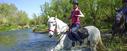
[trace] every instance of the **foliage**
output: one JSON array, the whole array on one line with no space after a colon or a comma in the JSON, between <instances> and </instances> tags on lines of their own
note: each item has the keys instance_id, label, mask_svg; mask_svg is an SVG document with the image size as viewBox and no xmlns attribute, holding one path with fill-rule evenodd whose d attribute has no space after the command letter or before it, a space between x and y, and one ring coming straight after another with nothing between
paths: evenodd
<instances>
[{"instance_id":1,"label":"foliage","mask_svg":"<svg viewBox=\"0 0 127 51\"><path fill-rule=\"evenodd\" d=\"M72 0L51 0L51 3L47 3L47 1L44 5L40 5L41 11L41 15L32 14L34 18L30 20L27 15L27 13L21 10L18 10L16 6L14 4L0 3L0 31L14 30L18 28L23 28L20 26L31 25L31 27L35 27L34 30L37 31L46 31L47 29L47 18L48 20L47 16L56 16L60 19L64 21L65 23L69 24L69 20L68 18L70 17L70 13L72 8ZM111 27L114 21L115 12L115 8L119 8L122 7L123 3L122 5L122 0L78 0L79 2L79 7L85 16L84 18L81 18L81 26L91 25L95 25L96 26L100 29L101 29L102 32L107 31L109 29L111 29ZM103 41L104 39L104 45L105 43L106 47L110 48L110 51L121 51L116 49L122 49L124 45L127 42L123 42L127 40L126 39L118 38L117 37L115 41L114 39L114 42L109 43L109 40L102 37Z\"/></svg>"},{"instance_id":2,"label":"foliage","mask_svg":"<svg viewBox=\"0 0 127 51\"><path fill-rule=\"evenodd\" d=\"M85 16L85 17L80 19L81 21L81 26L92 25L96 26L97 27L103 32L108 30L111 29L112 25L114 21L115 13L116 12L115 9L117 8L121 8L123 5L122 0L78 0L79 4L79 7L81 11L82 11ZM56 16L56 14L58 18L69 24L69 19L67 18L71 15L70 14L72 7L72 1L74 0L52 0L50 4L46 3L45 4L42 8L41 6L42 12L43 19L44 17L45 19L44 21L46 25L46 20L48 15L51 16ZM121 41L119 41L123 43L118 43L116 42L120 40L114 40L114 42L109 43L109 39L104 39L105 44L104 42L105 45L106 43L106 47L111 48L108 50L113 51L121 51L123 47L123 45L126 43L124 43Z\"/></svg>"},{"instance_id":3,"label":"foliage","mask_svg":"<svg viewBox=\"0 0 127 51\"><path fill-rule=\"evenodd\" d=\"M5 31L3 30L7 31L5 30L17 29L19 25L20 26L24 26L29 24L29 19L26 13L27 12L21 11L23 10L18 10L14 4L2 3L0 3L0 28L1 26L0 31ZM9 26L6 26L7 25ZM15 26L14 27L14 25L15 25Z\"/></svg>"},{"instance_id":4,"label":"foliage","mask_svg":"<svg viewBox=\"0 0 127 51\"><path fill-rule=\"evenodd\" d=\"M35 25L37 26L33 28L33 32L47 32L48 30L46 25L42 24L40 25Z\"/></svg>"},{"instance_id":5,"label":"foliage","mask_svg":"<svg viewBox=\"0 0 127 51\"><path fill-rule=\"evenodd\" d=\"M79 4L79 6L81 10L85 16L84 18L81 18L81 24L82 26L87 25L94 25L100 28L107 29L107 28L110 29L114 20L115 12L115 8L118 8L122 6L122 0L78 0ZM70 12L72 8L72 0L52 0L50 4L49 3L45 3L42 9L42 7L41 7L43 14L41 14L45 17L49 16L47 15L51 16L55 16L57 15L59 19L63 20L64 22L69 23L68 17L70 16Z\"/></svg>"},{"instance_id":6,"label":"foliage","mask_svg":"<svg viewBox=\"0 0 127 51\"><path fill-rule=\"evenodd\" d=\"M8 25L1 25L0 28L0 32L12 30L14 30L18 29L18 26L16 25L10 25L12 26Z\"/></svg>"},{"instance_id":7,"label":"foliage","mask_svg":"<svg viewBox=\"0 0 127 51\"><path fill-rule=\"evenodd\" d=\"M0 16L1 20L0 18L0 24L9 24L13 25L24 24L29 24L27 23L29 19L28 18L27 14L23 11L19 11L14 4L0 3Z\"/></svg>"},{"instance_id":8,"label":"foliage","mask_svg":"<svg viewBox=\"0 0 127 51\"><path fill-rule=\"evenodd\" d=\"M39 15L33 14L34 19L30 20L25 12L21 10L18 10L14 4L0 3L0 24L7 24L14 25L18 25L22 26L27 24L36 25L43 24L47 24L47 18L48 14L50 16L56 16L56 14L58 18L62 20L68 24L69 24L70 21L69 21L68 17L70 17L70 13L72 8L72 0L51 0L51 3L47 3L47 1L44 5L40 5L41 11L41 15ZM84 18L81 18L81 24L82 26L87 25L94 25L98 27L98 28L105 29L111 29L112 24L114 20L115 12L115 8L123 7L122 6L122 0L78 0L79 2L79 6L81 10L85 16Z\"/></svg>"}]
</instances>

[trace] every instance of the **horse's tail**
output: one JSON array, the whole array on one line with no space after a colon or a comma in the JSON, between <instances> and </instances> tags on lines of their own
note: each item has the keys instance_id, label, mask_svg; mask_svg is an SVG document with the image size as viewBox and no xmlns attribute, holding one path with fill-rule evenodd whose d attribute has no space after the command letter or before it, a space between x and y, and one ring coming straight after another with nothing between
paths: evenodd
<instances>
[{"instance_id":1,"label":"horse's tail","mask_svg":"<svg viewBox=\"0 0 127 51\"><path fill-rule=\"evenodd\" d=\"M98 48L96 48L100 51L107 51L107 50L103 43L101 38L100 37L98 44Z\"/></svg>"}]
</instances>

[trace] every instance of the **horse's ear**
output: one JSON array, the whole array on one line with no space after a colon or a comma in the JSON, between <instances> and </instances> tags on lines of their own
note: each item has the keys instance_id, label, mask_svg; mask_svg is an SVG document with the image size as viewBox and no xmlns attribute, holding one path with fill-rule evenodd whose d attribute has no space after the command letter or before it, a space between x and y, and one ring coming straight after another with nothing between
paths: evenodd
<instances>
[{"instance_id":1,"label":"horse's ear","mask_svg":"<svg viewBox=\"0 0 127 51\"><path fill-rule=\"evenodd\" d=\"M55 21L57 17L57 14L54 19Z\"/></svg>"},{"instance_id":2,"label":"horse's ear","mask_svg":"<svg viewBox=\"0 0 127 51\"><path fill-rule=\"evenodd\" d=\"M49 14L48 16L48 20L50 18Z\"/></svg>"}]
</instances>

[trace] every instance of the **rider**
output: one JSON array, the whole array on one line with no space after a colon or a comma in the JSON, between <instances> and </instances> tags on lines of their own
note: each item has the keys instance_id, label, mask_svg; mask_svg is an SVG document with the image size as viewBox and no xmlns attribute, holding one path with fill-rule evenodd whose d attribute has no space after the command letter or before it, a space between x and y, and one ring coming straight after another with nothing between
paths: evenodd
<instances>
[{"instance_id":1,"label":"rider","mask_svg":"<svg viewBox=\"0 0 127 51\"><path fill-rule=\"evenodd\" d=\"M123 0L123 5L121 13L122 11L122 13L125 17L125 29L127 34L127 0Z\"/></svg>"},{"instance_id":2,"label":"rider","mask_svg":"<svg viewBox=\"0 0 127 51\"><path fill-rule=\"evenodd\" d=\"M75 0L73 2L73 8L71 12L71 15L69 19L71 19L71 25L70 30L71 28L71 35L74 37L72 37L74 41L72 42L72 46L76 45L75 44L75 41L79 41L81 46L82 42L82 41L80 37L79 38L79 34L77 34L77 30L79 29L80 25L80 19L78 18L83 17L84 17L83 13L81 11L78 6L78 2L79 1Z\"/></svg>"}]
</instances>

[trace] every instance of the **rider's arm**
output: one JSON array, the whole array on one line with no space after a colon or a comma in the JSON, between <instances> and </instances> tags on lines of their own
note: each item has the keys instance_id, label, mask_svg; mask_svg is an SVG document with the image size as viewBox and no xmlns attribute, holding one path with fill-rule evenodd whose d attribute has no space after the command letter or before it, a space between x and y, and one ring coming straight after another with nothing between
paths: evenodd
<instances>
[{"instance_id":1,"label":"rider's arm","mask_svg":"<svg viewBox=\"0 0 127 51\"><path fill-rule=\"evenodd\" d=\"M80 17L84 17L83 13L80 11L79 10L80 13L81 14L76 16Z\"/></svg>"}]
</instances>

